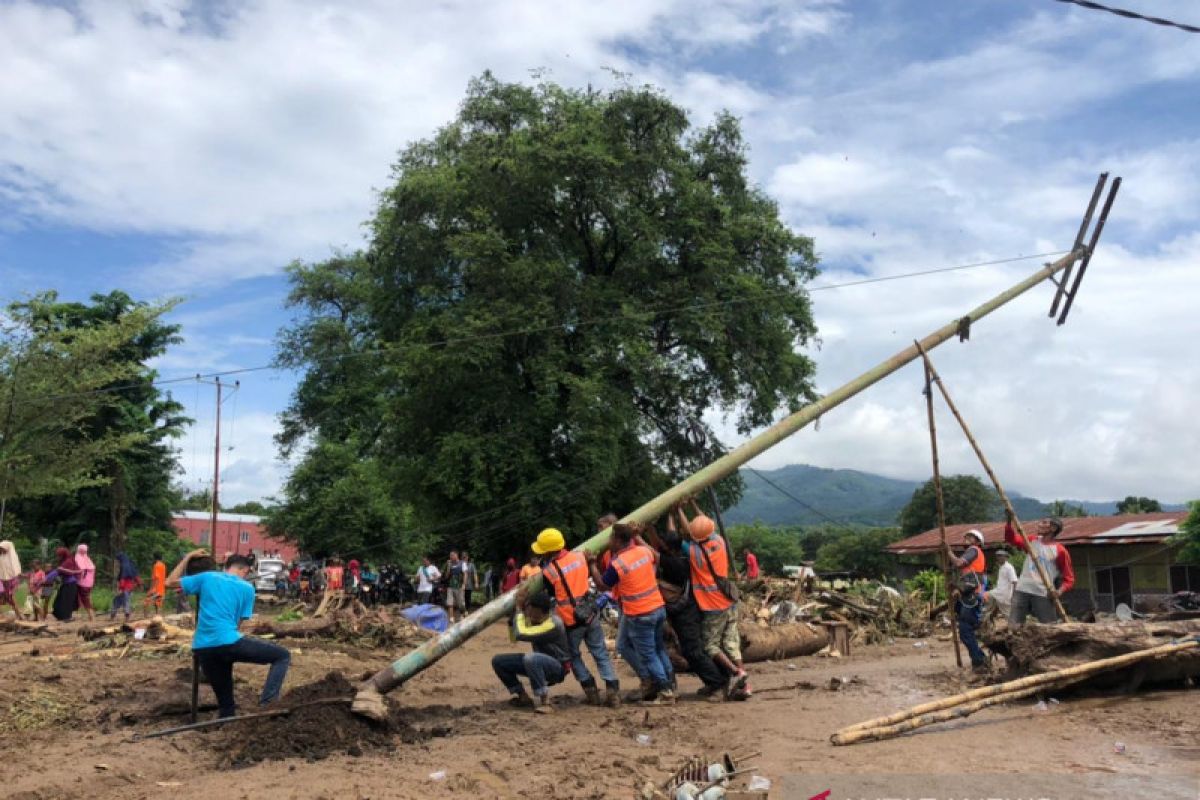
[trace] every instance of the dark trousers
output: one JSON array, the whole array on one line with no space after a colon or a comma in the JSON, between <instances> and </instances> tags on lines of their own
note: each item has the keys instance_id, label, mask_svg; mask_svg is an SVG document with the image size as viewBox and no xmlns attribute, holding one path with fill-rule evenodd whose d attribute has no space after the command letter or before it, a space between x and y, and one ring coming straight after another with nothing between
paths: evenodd
<instances>
[{"instance_id":1,"label":"dark trousers","mask_svg":"<svg viewBox=\"0 0 1200 800\"><path fill-rule=\"evenodd\" d=\"M195 649L194 653L216 696L221 718L234 716L236 712L233 675L233 664L238 663L269 664L270 668L260 696L260 704L266 704L278 698L290 664L290 652L284 647L259 639L243 637L233 644L216 647Z\"/></svg>"},{"instance_id":2,"label":"dark trousers","mask_svg":"<svg viewBox=\"0 0 1200 800\"><path fill-rule=\"evenodd\" d=\"M681 654L686 660L691 671L709 688L724 687L727 680L713 660L705 651L702 633L702 615L696 603L689 598L688 602L675 607L668 607L668 619L677 637Z\"/></svg>"},{"instance_id":3,"label":"dark trousers","mask_svg":"<svg viewBox=\"0 0 1200 800\"><path fill-rule=\"evenodd\" d=\"M962 600L956 601L955 611L958 622L959 637L969 653L970 659L973 666L980 666L986 664L987 659L978 643L976 633L982 622L982 604L977 598L973 598L972 605L964 604Z\"/></svg>"}]
</instances>

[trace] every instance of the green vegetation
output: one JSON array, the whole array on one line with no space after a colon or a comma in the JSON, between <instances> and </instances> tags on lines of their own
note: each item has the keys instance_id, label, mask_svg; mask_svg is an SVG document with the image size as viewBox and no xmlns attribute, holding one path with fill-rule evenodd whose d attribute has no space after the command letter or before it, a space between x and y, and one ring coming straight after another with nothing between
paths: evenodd
<instances>
[{"instance_id":1,"label":"green vegetation","mask_svg":"<svg viewBox=\"0 0 1200 800\"><path fill-rule=\"evenodd\" d=\"M488 74L472 82L455 121L402 152L370 226L368 249L289 268L296 321L280 338L279 363L305 372L286 412L280 443L285 454L311 444L273 522L304 542L409 541L411 528L467 517L468 524L433 532L491 556L525 550L531 531L550 521L567 531L590 530L599 509L631 509L725 449L709 429L707 452L699 453L685 434L710 409L729 411L742 432L770 423L780 408L795 409L816 398L812 362L802 352L816 332L805 284L817 273L813 243L784 226L775 203L749 181L740 124L729 114L693 129L684 110L653 89L573 90L546 83L534 87L503 83ZM345 521L331 515L352 500L369 508ZM353 485L332 478L347 462L360 465ZM736 495L736 479L721 487L727 497Z\"/></svg>"},{"instance_id":2,"label":"green vegetation","mask_svg":"<svg viewBox=\"0 0 1200 800\"><path fill-rule=\"evenodd\" d=\"M1178 558L1180 563L1189 563L1200 564L1200 499L1189 503L1190 510L1188 515L1179 527L1179 532L1176 538L1183 546Z\"/></svg>"},{"instance_id":3,"label":"green vegetation","mask_svg":"<svg viewBox=\"0 0 1200 800\"><path fill-rule=\"evenodd\" d=\"M762 572L769 575L781 575L783 565L796 565L804 561L815 561L815 569L821 572L856 572L867 578L885 578L891 575L895 567L893 559L882 549L901 537L895 528L840 527L828 526L798 527L772 527L757 523L750 525L736 525L729 528L728 537L740 564L740 554L747 546L757 555Z\"/></svg>"},{"instance_id":4,"label":"green vegetation","mask_svg":"<svg viewBox=\"0 0 1200 800\"><path fill-rule=\"evenodd\" d=\"M979 522L995 519L1001 510L1001 504L994 490L984 485L978 477L967 475L954 475L941 478L946 525ZM910 501L900 513L900 525L904 538L935 528L938 523L934 481L930 479L913 493Z\"/></svg>"},{"instance_id":5,"label":"green vegetation","mask_svg":"<svg viewBox=\"0 0 1200 800\"><path fill-rule=\"evenodd\" d=\"M1151 498L1143 497L1128 496L1117 503L1116 515L1119 515L1161 512L1163 509L1159 501Z\"/></svg>"},{"instance_id":6,"label":"green vegetation","mask_svg":"<svg viewBox=\"0 0 1200 800\"><path fill-rule=\"evenodd\" d=\"M945 600L947 596L945 575L938 569L927 569L922 571L909 580L905 582L905 587L908 592L915 592L928 603L936 599Z\"/></svg>"}]
</instances>

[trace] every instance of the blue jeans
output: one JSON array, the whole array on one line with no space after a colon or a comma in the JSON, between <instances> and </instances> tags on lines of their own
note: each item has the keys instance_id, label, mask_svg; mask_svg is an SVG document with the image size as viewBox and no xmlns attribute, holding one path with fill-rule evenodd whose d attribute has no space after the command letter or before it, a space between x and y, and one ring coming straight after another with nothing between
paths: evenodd
<instances>
[{"instance_id":1,"label":"blue jeans","mask_svg":"<svg viewBox=\"0 0 1200 800\"><path fill-rule=\"evenodd\" d=\"M595 686L595 680L585 664L580 652L580 645L585 644L595 662L601 678L609 688L619 688L619 681L606 646L604 632L598 615L589 625L576 627L568 631L568 636L572 660L573 671L580 684L585 687Z\"/></svg>"},{"instance_id":2,"label":"blue jeans","mask_svg":"<svg viewBox=\"0 0 1200 800\"><path fill-rule=\"evenodd\" d=\"M983 603L976 601L971 605L966 605L959 599L954 607L958 622L959 637L969 653L970 659L973 666L980 666L986 664L987 659L977 641L976 632L982 623L982 613Z\"/></svg>"},{"instance_id":3,"label":"blue jeans","mask_svg":"<svg viewBox=\"0 0 1200 800\"><path fill-rule=\"evenodd\" d=\"M236 711L233 676L233 664L238 663L270 664L270 668L260 696L260 705L270 703L279 697L290 663L290 652L284 647L259 639L244 636L232 644L194 650L200 665L217 698L220 718L235 716Z\"/></svg>"},{"instance_id":4,"label":"blue jeans","mask_svg":"<svg viewBox=\"0 0 1200 800\"><path fill-rule=\"evenodd\" d=\"M492 662L492 668L497 676L509 691L514 695L522 693L523 688L517 676L528 677L532 692L539 697L548 695L548 687L562 682L566 676L566 669L557 659L541 653L531 652L526 654L512 653L494 655Z\"/></svg>"},{"instance_id":5,"label":"blue jeans","mask_svg":"<svg viewBox=\"0 0 1200 800\"><path fill-rule=\"evenodd\" d=\"M118 592L114 598L110 611L110 619L115 619L118 610L123 610L127 617L132 614L132 605L131 592Z\"/></svg>"},{"instance_id":6,"label":"blue jeans","mask_svg":"<svg viewBox=\"0 0 1200 800\"><path fill-rule=\"evenodd\" d=\"M618 625L616 644L616 650L639 678L646 679L648 674L632 643L627 615L621 614Z\"/></svg>"},{"instance_id":7,"label":"blue jeans","mask_svg":"<svg viewBox=\"0 0 1200 800\"><path fill-rule=\"evenodd\" d=\"M639 672L640 676L647 678L659 689L669 688L673 672L669 656L666 649L664 633L666 614L664 607L643 615L633 616L625 615L624 622L631 649L646 672Z\"/></svg>"}]
</instances>

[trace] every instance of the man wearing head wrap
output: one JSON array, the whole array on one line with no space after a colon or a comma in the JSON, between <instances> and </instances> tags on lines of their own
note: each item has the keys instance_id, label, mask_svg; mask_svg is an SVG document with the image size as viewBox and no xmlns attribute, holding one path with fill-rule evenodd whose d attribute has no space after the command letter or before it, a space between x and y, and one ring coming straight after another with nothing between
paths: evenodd
<instances>
[{"instance_id":1,"label":"man wearing head wrap","mask_svg":"<svg viewBox=\"0 0 1200 800\"><path fill-rule=\"evenodd\" d=\"M948 560L955 569L959 570L960 577L954 593L955 599L955 614L958 624L959 637L968 651L974 671L981 672L987 671L987 658L978 644L977 631L981 624L986 590L986 562L983 550L984 536L978 529L972 529L965 532L963 542L967 546L961 556L956 556L947 541L945 551Z\"/></svg>"},{"instance_id":2,"label":"man wearing head wrap","mask_svg":"<svg viewBox=\"0 0 1200 800\"><path fill-rule=\"evenodd\" d=\"M10 540L0 541L0 605L10 605L19 621L23 617L16 603L16 592L20 582L22 572L19 557L14 545Z\"/></svg>"},{"instance_id":3,"label":"man wearing head wrap","mask_svg":"<svg viewBox=\"0 0 1200 800\"><path fill-rule=\"evenodd\" d=\"M1037 535L1028 540L1015 531L1012 518L1008 518L1005 529L1005 542L1019 547L1028 554L1015 588L1009 620L1011 625L1023 625L1030 613L1034 614L1040 623L1049 624L1058 620L1053 600L1070 591L1074 584L1074 576L1071 558L1066 548L1053 540L1061 533L1063 525L1060 519L1053 517L1040 521ZM1034 557L1041 563L1054 588L1048 592L1034 565Z\"/></svg>"}]
</instances>

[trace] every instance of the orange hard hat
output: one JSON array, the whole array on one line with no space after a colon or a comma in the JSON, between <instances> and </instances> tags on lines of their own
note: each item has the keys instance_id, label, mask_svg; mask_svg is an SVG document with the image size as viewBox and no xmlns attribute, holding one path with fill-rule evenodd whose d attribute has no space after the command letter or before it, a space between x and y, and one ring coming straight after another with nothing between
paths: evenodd
<instances>
[{"instance_id":1,"label":"orange hard hat","mask_svg":"<svg viewBox=\"0 0 1200 800\"><path fill-rule=\"evenodd\" d=\"M696 541L703 541L713 534L715 527L714 521L709 517L705 515L700 515L693 519L689 525L689 531L692 539Z\"/></svg>"}]
</instances>

